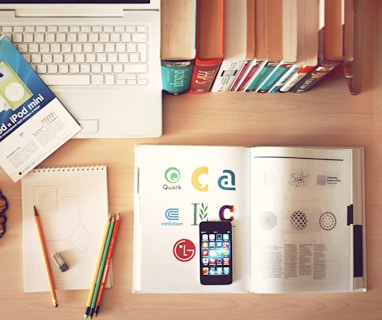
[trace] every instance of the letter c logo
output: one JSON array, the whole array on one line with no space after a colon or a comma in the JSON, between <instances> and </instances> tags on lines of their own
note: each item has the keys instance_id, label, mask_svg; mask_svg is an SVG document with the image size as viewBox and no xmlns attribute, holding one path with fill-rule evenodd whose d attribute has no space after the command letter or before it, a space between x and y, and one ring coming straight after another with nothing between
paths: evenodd
<instances>
[{"instance_id":1,"label":"letter c logo","mask_svg":"<svg viewBox=\"0 0 382 320\"><path fill-rule=\"evenodd\" d=\"M193 172L191 180L192 180L192 184L196 190L203 192L207 192L208 190L208 184L206 183L202 183L200 180L201 176L204 175L208 175L208 167L199 167Z\"/></svg>"},{"instance_id":2,"label":"letter c logo","mask_svg":"<svg viewBox=\"0 0 382 320\"><path fill-rule=\"evenodd\" d=\"M235 209L233 205L225 205L221 207L219 211L219 217L221 221L232 221L234 220L234 216L230 216L229 218L225 218L225 211L228 210L232 213L234 210Z\"/></svg>"}]
</instances>

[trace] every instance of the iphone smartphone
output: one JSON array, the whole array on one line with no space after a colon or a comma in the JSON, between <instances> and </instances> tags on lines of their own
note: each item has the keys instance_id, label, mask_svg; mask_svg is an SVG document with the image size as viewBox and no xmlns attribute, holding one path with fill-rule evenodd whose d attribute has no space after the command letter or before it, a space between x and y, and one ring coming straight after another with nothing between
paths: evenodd
<instances>
[{"instance_id":1,"label":"iphone smartphone","mask_svg":"<svg viewBox=\"0 0 382 320\"><path fill-rule=\"evenodd\" d=\"M232 229L232 225L231 221L204 221L199 224L200 261L200 281L202 285L227 285L233 283L233 272Z\"/></svg>"}]
</instances>

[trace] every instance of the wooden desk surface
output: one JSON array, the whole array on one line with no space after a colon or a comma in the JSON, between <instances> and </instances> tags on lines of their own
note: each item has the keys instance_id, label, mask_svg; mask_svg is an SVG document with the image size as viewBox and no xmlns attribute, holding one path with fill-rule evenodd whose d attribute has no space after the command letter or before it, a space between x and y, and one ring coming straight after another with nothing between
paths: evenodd
<instances>
[{"instance_id":1,"label":"wooden desk surface","mask_svg":"<svg viewBox=\"0 0 382 320\"><path fill-rule=\"evenodd\" d=\"M231 93L197 95L163 96L164 134L160 139L71 140L39 166L103 164L108 165L109 199L111 211L119 211L124 215L113 261L114 287L106 290L99 319L141 319L293 319L381 319L382 315L382 174L381 168L382 150L382 82L379 78L382 70L379 59L382 55L381 41L365 47L362 94L351 97L340 73L335 73L309 93L300 95L292 94L263 95L259 94ZM267 295L245 294L215 295L132 295L133 184L134 156L135 143L174 144L242 145L311 145L334 146L364 146L366 161L366 212L368 293ZM0 168L0 188L9 199L7 234L0 241L0 319L70 320L82 318L88 291L57 291L60 306L56 309L52 307L49 293L23 293L21 198L21 183L13 183ZM375 39L382 37L382 23L372 30ZM371 25L365 32L365 39L370 36ZM379 17L382 12L382 5L378 5ZM373 74L368 72L375 67Z\"/></svg>"},{"instance_id":2,"label":"wooden desk surface","mask_svg":"<svg viewBox=\"0 0 382 320\"><path fill-rule=\"evenodd\" d=\"M334 75L339 80L327 80L308 95L283 94L281 103L279 97L233 93L164 97L164 135L159 139L71 140L45 161L41 166L104 164L108 165L110 210L123 213L121 229L113 261L115 287L105 292L100 319L200 319L207 316L211 319L228 317L232 319L246 319L250 313L252 319L305 319L308 314L311 319L335 318L340 319L377 319L382 313L382 276L380 269L382 262L380 251L382 244L382 196L382 173L380 169L382 154L382 91L367 91L357 96L350 96L340 74ZM133 184L134 148L135 143L178 144L259 145L319 145L366 146L366 181L368 292L353 294L265 295L248 294L228 295L132 295ZM55 310L51 305L49 293L23 293L21 194L20 183L13 182L0 170L0 186L10 202L7 234L0 242L0 317L6 319L78 319L82 317L88 291L58 292L60 306Z\"/></svg>"}]
</instances>

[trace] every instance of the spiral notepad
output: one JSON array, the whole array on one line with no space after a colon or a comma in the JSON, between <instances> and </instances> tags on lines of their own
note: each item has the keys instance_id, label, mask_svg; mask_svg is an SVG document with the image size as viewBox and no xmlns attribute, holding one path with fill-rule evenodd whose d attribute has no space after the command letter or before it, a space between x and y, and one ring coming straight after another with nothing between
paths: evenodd
<instances>
[{"instance_id":1,"label":"spiral notepad","mask_svg":"<svg viewBox=\"0 0 382 320\"><path fill-rule=\"evenodd\" d=\"M48 254L59 253L70 269L64 272L57 268L52 259L50 262L56 289L61 290L89 289L101 241L104 226L108 216L108 201L107 170L106 166L88 166L84 167L42 168L32 171L22 179L23 250L24 264L24 292L49 291L49 284L38 234L34 219L34 205L38 209L47 248ZM108 286L112 285L109 278Z\"/></svg>"}]
</instances>

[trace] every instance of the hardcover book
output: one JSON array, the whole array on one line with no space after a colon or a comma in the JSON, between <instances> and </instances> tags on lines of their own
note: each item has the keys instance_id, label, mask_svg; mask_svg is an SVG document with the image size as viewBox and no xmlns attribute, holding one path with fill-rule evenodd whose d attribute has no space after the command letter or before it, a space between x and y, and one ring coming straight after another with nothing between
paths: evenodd
<instances>
[{"instance_id":1,"label":"hardcover book","mask_svg":"<svg viewBox=\"0 0 382 320\"><path fill-rule=\"evenodd\" d=\"M319 51L319 0L303 1L305 0L294 0L290 2L291 7L287 8L295 18L296 22L291 20L286 24L284 26L290 25L290 29L295 31L291 33L292 35L292 39L291 46L288 46L287 42L284 42L284 47L287 52L291 53L295 50L296 54L296 60L295 64L300 68L290 77L280 89L280 92L288 92L312 70L318 65ZM289 1L285 1L284 4L289 6Z\"/></svg>"},{"instance_id":2,"label":"hardcover book","mask_svg":"<svg viewBox=\"0 0 382 320\"><path fill-rule=\"evenodd\" d=\"M31 67L8 39L4 36L0 36L0 165L14 182L19 180L77 133L81 129L78 123Z\"/></svg>"},{"instance_id":3,"label":"hardcover book","mask_svg":"<svg viewBox=\"0 0 382 320\"><path fill-rule=\"evenodd\" d=\"M161 26L162 30L161 35L161 62L162 84L164 92L175 95L181 94L189 91L194 63L195 57L195 36L196 14L196 0L167 0L161 2Z\"/></svg>"},{"instance_id":4,"label":"hardcover book","mask_svg":"<svg viewBox=\"0 0 382 320\"><path fill-rule=\"evenodd\" d=\"M317 66L313 68L298 82L290 90L290 92L301 93L308 91L323 79L343 61L343 33L344 11L343 0L326 0L320 2L319 11L319 30L318 37L319 41L318 54L318 62Z\"/></svg>"},{"instance_id":5,"label":"hardcover book","mask_svg":"<svg viewBox=\"0 0 382 320\"><path fill-rule=\"evenodd\" d=\"M344 7L344 56L343 67L344 73L348 86L350 93L354 95L360 93L361 89L360 78L360 70L355 70L354 63L356 54L355 51L355 44L357 44L356 47L362 50L360 43L356 43L359 38L358 34L360 27L363 24L359 21L360 19L360 8L355 9L361 2L354 0L345 0Z\"/></svg>"},{"instance_id":6,"label":"hardcover book","mask_svg":"<svg viewBox=\"0 0 382 320\"><path fill-rule=\"evenodd\" d=\"M255 4L255 0L247 0L246 11L246 36L245 55L245 59L243 64L237 75L234 80L230 89L230 91L238 91L239 87L242 86L242 82L246 83L246 79L249 79L251 74L252 66L255 62Z\"/></svg>"},{"instance_id":7,"label":"hardcover book","mask_svg":"<svg viewBox=\"0 0 382 320\"><path fill-rule=\"evenodd\" d=\"M268 49L267 44L268 26L268 22L267 15L268 11L267 0L256 0L254 10L255 10L254 21L255 32L254 33L255 43L254 47L255 47L254 55L255 57L251 65L250 70L239 87L237 91L253 91L254 83L259 77L268 61L267 60Z\"/></svg>"},{"instance_id":8,"label":"hardcover book","mask_svg":"<svg viewBox=\"0 0 382 320\"><path fill-rule=\"evenodd\" d=\"M283 17L283 4L282 0L268 0L266 3L266 35L267 65L263 68L262 73L256 80L254 86L252 85L252 90L262 93L268 92L273 85L282 75L287 70L284 66L284 63L281 62L283 58L283 25L282 21Z\"/></svg>"},{"instance_id":9,"label":"hardcover book","mask_svg":"<svg viewBox=\"0 0 382 320\"><path fill-rule=\"evenodd\" d=\"M242 67L246 56L246 33L247 27L246 20L247 0L225 0L224 21L225 19L224 40L224 58L221 64L211 90L213 92L221 92L228 91L231 87L235 79Z\"/></svg>"},{"instance_id":10,"label":"hardcover book","mask_svg":"<svg viewBox=\"0 0 382 320\"><path fill-rule=\"evenodd\" d=\"M135 152L135 189L133 275L133 291L139 293L226 293L241 292L264 293L366 291L364 184L363 148L287 147L174 146L162 145L137 145ZM229 262L233 270L233 283L223 285L201 285L200 272L217 276L223 273L225 261L221 256L226 248L217 240L211 240L209 256L201 256L204 247L199 235L199 224L203 221L230 221L232 225L232 255Z\"/></svg>"},{"instance_id":11,"label":"hardcover book","mask_svg":"<svg viewBox=\"0 0 382 320\"><path fill-rule=\"evenodd\" d=\"M190 91L192 93L206 93L211 91L212 86L224 57L224 0L197 0L196 34L196 57L191 80Z\"/></svg>"}]
</instances>

